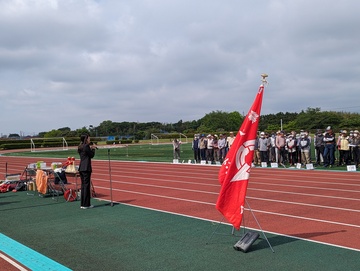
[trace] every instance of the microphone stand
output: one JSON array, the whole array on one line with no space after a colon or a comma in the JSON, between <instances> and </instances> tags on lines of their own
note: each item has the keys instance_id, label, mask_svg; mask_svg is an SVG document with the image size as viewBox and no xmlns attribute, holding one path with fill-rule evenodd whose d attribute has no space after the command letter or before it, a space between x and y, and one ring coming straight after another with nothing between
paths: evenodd
<instances>
[{"instance_id":1,"label":"microphone stand","mask_svg":"<svg viewBox=\"0 0 360 271\"><path fill-rule=\"evenodd\" d=\"M111 170L110 155L110 150L108 147L108 157L109 167L109 171L110 187L110 204L108 204L112 207L114 206L112 194L112 183Z\"/></svg>"}]
</instances>

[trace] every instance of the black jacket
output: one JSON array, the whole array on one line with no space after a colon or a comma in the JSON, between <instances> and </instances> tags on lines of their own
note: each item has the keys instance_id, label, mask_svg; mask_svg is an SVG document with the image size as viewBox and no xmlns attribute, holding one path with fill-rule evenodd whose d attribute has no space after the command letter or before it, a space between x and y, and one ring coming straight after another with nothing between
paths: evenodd
<instances>
[{"instance_id":1,"label":"black jacket","mask_svg":"<svg viewBox=\"0 0 360 271\"><path fill-rule=\"evenodd\" d=\"M93 158L95 154L95 150L92 150L88 144L81 144L78 148L78 152L80 156L80 163L78 171L81 172L81 171L92 172L91 159L92 158Z\"/></svg>"}]
</instances>

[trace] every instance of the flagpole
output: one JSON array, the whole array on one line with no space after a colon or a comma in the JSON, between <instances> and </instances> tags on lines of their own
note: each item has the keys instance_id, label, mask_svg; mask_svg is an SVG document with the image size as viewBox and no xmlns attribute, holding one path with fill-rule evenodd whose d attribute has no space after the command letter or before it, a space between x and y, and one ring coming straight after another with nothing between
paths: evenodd
<instances>
[{"instance_id":1,"label":"flagpole","mask_svg":"<svg viewBox=\"0 0 360 271\"><path fill-rule=\"evenodd\" d=\"M245 197L245 202L247 205L249 209L249 210L258 226L264 237L270 248L273 253L275 252L264 232L262 228L253 211ZM266 78L269 76L268 75L264 73L262 74L261 75L262 79L261 80L263 87L267 86L268 84L268 82Z\"/></svg>"},{"instance_id":2,"label":"flagpole","mask_svg":"<svg viewBox=\"0 0 360 271\"><path fill-rule=\"evenodd\" d=\"M238 250L242 250L247 246L246 251L250 245L258 238L256 237L249 237L245 237L245 233L243 237L235 244L234 248ZM245 199L244 200L246 204L248 207L248 209L252 215L261 232L270 248L273 253L275 252L269 241L264 232L252 209L249 204L245 195ZM261 78L262 86L265 88L268 84L268 83L267 79L268 75L264 73L262 75L261 73L262 80ZM246 242L250 242L250 238L254 238L253 239L250 244L246 244ZM234 226L233 229L232 234L234 234ZM242 222L244 222L244 218L242 218ZM244 233L245 231L245 225L244 227ZM243 238L246 238L246 240L243 240Z\"/></svg>"},{"instance_id":3,"label":"flagpole","mask_svg":"<svg viewBox=\"0 0 360 271\"><path fill-rule=\"evenodd\" d=\"M216 209L221 212L226 219L233 225L233 229L232 234L234 234L234 228L240 230L242 222L244 208L247 203L246 198L246 192L250 175L254 153L256 139L261 110L264 88L268 85L267 76L264 72L261 76L261 84L255 97L254 101L242 123L236 136L235 140L222 165L219 172L219 180L221 187L216 205ZM247 249L260 235L250 232L245 234L233 248L237 247L238 243L246 243ZM250 236L252 242L244 241ZM261 231L263 232L256 218L254 217ZM249 205L250 212L254 215ZM270 244L270 249L274 252L271 246Z\"/></svg>"},{"instance_id":4,"label":"flagpole","mask_svg":"<svg viewBox=\"0 0 360 271\"><path fill-rule=\"evenodd\" d=\"M266 86L268 85L268 81L265 79L269 76L268 75L264 73L262 74L261 75L262 78L261 81L264 86Z\"/></svg>"}]
</instances>

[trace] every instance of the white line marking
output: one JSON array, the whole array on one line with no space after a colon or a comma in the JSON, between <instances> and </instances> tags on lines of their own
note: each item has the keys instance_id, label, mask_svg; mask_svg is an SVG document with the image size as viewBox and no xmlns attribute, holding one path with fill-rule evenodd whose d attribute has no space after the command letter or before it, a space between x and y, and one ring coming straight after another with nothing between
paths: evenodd
<instances>
[{"instance_id":1,"label":"white line marking","mask_svg":"<svg viewBox=\"0 0 360 271\"><path fill-rule=\"evenodd\" d=\"M294 185L282 184L266 183L258 182L254 183L254 182L250 184L252 184L256 185L256 184L272 186L277 186L290 187L308 189L314 189L325 190L336 191L349 192L360 193L360 191L352 190L348 190L336 188L319 187L309 186L304 186ZM343 184L336 183L336 185L340 186ZM329 184L327 183L320 183L323 184ZM356 185L351 185L354 186Z\"/></svg>"},{"instance_id":2,"label":"white line marking","mask_svg":"<svg viewBox=\"0 0 360 271\"><path fill-rule=\"evenodd\" d=\"M119 202L124 205L133 207L138 208L166 213L195 219L206 221L208 221L212 223L220 223L225 225L232 226L230 223L217 221L209 219L197 217L196 216L186 215L185 214L168 211L163 210L154 208L146 207L127 203L123 203ZM276 235L284 236L289 238L301 240L309 242L322 244L331 246L350 250L355 251L359 251L360 253L360 249L357 249L343 246L330 243L323 242L310 239L301 238L301 237L292 236L280 233L269 231L263 231L271 234ZM259 231L261 230L257 228L245 227L248 229L253 230Z\"/></svg>"},{"instance_id":3,"label":"white line marking","mask_svg":"<svg viewBox=\"0 0 360 271\"><path fill-rule=\"evenodd\" d=\"M319 222L324 223L334 224L339 225L360 228L360 225L347 224L345 223L331 221L318 219L304 217L300 216L296 216L287 214L277 213L259 210L257 210L251 209L255 212L256 212L275 215L280 216L290 217L292 218L301 219ZM135 191L126 190L118 189L112 189L114 190L122 192L151 196L176 200L195 203L199 203L201 204L215 206L215 203L212 203L200 201L186 199L160 195L156 194L152 194ZM107 189L108 188L100 187L99 188ZM248 210L247 208L244 209Z\"/></svg>"},{"instance_id":4,"label":"white line marking","mask_svg":"<svg viewBox=\"0 0 360 271\"><path fill-rule=\"evenodd\" d=\"M5 255L0 252L0 257L2 258L9 263L13 265L13 266L17 268L21 271L26 271L28 270L24 268L20 265Z\"/></svg>"},{"instance_id":5,"label":"white line marking","mask_svg":"<svg viewBox=\"0 0 360 271\"><path fill-rule=\"evenodd\" d=\"M283 203L297 205L307 206L319 208L324 208L337 210L355 212L359 212L360 214L360 210L343 208L330 206L319 205L302 203L298 202L293 202L278 200L269 199L263 198L251 197L247 196L246 198L257 200L267 201Z\"/></svg>"},{"instance_id":6,"label":"white line marking","mask_svg":"<svg viewBox=\"0 0 360 271\"><path fill-rule=\"evenodd\" d=\"M141 195L152 196L157 197L170 199L182 201L197 203L201 203L202 204L215 206L215 204L213 203L205 202L201 201L193 200L186 199L173 197L161 195L155 194L146 193L135 191L126 190L120 189L116 189L114 188L112 189L118 191L123 192L135 194L139 194ZM97 187L95 188L100 188L108 190L110 190L106 187Z\"/></svg>"},{"instance_id":7,"label":"white line marking","mask_svg":"<svg viewBox=\"0 0 360 271\"><path fill-rule=\"evenodd\" d=\"M257 191L261 191L275 193L279 193L288 194L297 195L306 196L319 197L335 199L339 199L355 201L360 201L360 199L354 198L346 198L342 197L330 196L315 194L300 193L294 192L279 191L275 190L260 189L250 188L252 189L248 188L248 189Z\"/></svg>"},{"instance_id":8,"label":"white line marking","mask_svg":"<svg viewBox=\"0 0 360 271\"><path fill-rule=\"evenodd\" d=\"M307 220L319 222L332 224L346 226L351 227L360 228L360 225L349 224L338 222L331 221L318 219L304 217L300 216L296 216L292 215L277 213L264 211L251 209L253 210L252 211L260 213L270 214L273 215L289 217L298 219L302 219Z\"/></svg>"}]
</instances>

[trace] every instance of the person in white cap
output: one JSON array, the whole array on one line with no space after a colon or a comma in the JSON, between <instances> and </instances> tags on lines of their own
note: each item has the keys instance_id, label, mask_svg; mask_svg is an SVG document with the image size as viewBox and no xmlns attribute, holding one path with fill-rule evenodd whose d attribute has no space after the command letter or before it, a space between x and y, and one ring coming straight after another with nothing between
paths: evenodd
<instances>
[{"instance_id":1,"label":"person in white cap","mask_svg":"<svg viewBox=\"0 0 360 271\"><path fill-rule=\"evenodd\" d=\"M262 163L263 162L269 163L268 151L270 147L271 142L270 141L268 138L267 136L266 138L265 132L261 132L260 134L259 143L260 159Z\"/></svg>"},{"instance_id":2,"label":"person in white cap","mask_svg":"<svg viewBox=\"0 0 360 271\"><path fill-rule=\"evenodd\" d=\"M291 134L287 137L286 142L286 144L288 152L288 158L290 166L295 166L295 165L297 162L297 141L295 137L297 135Z\"/></svg>"},{"instance_id":3,"label":"person in white cap","mask_svg":"<svg viewBox=\"0 0 360 271\"><path fill-rule=\"evenodd\" d=\"M207 137L207 144L206 155L206 159L207 163L213 164L214 162L214 148L213 143L214 139L213 135L209 134Z\"/></svg>"},{"instance_id":4,"label":"person in white cap","mask_svg":"<svg viewBox=\"0 0 360 271\"><path fill-rule=\"evenodd\" d=\"M194 160L196 163L200 163L200 152L199 143L200 137L199 139L200 135L195 133L194 138L192 142L192 148L194 155Z\"/></svg>"},{"instance_id":5,"label":"person in white cap","mask_svg":"<svg viewBox=\"0 0 360 271\"><path fill-rule=\"evenodd\" d=\"M338 165L340 166L344 164L347 165L349 165L349 156L350 152L349 143L349 137L346 130L342 130L341 134L340 135L338 143L339 157L339 161Z\"/></svg>"},{"instance_id":6,"label":"person in white cap","mask_svg":"<svg viewBox=\"0 0 360 271\"><path fill-rule=\"evenodd\" d=\"M227 145L228 149L230 149L235 139L234 133L232 132L230 132L229 135L229 137L227 137Z\"/></svg>"},{"instance_id":7,"label":"person in white cap","mask_svg":"<svg viewBox=\"0 0 360 271\"><path fill-rule=\"evenodd\" d=\"M354 162L353 153L353 146L352 144L354 131L352 130L350 130L349 135L349 161L350 163Z\"/></svg>"},{"instance_id":8,"label":"person in white cap","mask_svg":"<svg viewBox=\"0 0 360 271\"><path fill-rule=\"evenodd\" d=\"M205 161L206 159L206 154L207 144L207 140L204 134L202 134L199 141L200 156L202 161Z\"/></svg>"},{"instance_id":9,"label":"person in white cap","mask_svg":"<svg viewBox=\"0 0 360 271\"><path fill-rule=\"evenodd\" d=\"M182 142L176 138L175 138L172 143L173 143L173 155L174 159L180 159L180 147Z\"/></svg>"},{"instance_id":10,"label":"person in white cap","mask_svg":"<svg viewBox=\"0 0 360 271\"><path fill-rule=\"evenodd\" d=\"M220 139L218 141L218 145L219 155L218 153L220 163L222 164L225 158L226 154L226 136L222 134L220 134Z\"/></svg>"},{"instance_id":11,"label":"person in white cap","mask_svg":"<svg viewBox=\"0 0 360 271\"><path fill-rule=\"evenodd\" d=\"M316 164L314 165L320 165L323 160L323 157L325 145L324 140L323 142L324 135L320 129L318 129L316 134L314 137L314 142L316 158Z\"/></svg>"}]
</instances>

